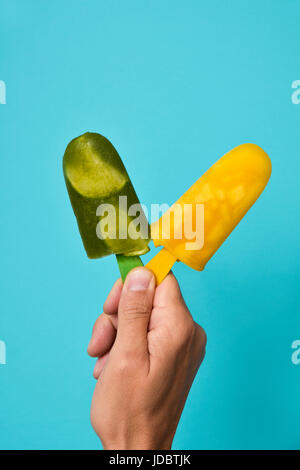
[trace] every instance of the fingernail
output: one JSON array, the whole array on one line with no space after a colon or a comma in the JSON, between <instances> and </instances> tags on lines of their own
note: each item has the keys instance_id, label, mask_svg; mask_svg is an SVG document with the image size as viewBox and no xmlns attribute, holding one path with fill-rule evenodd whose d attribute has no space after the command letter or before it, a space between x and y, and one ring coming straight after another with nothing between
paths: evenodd
<instances>
[{"instance_id":1,"label":"fingernail","mask_svg":"<svg viewBox=\"0 0 300 470\"><path fill-rule=\"evenodd\" d=\"M150 284L154 277L152 273L148 269L142 268L138 269L136 269L132 271L127 275L125 283L126 283L126 287L128 290L135 291L143 291L148 289L150 285Z\"/></svg>"}]
</instances>

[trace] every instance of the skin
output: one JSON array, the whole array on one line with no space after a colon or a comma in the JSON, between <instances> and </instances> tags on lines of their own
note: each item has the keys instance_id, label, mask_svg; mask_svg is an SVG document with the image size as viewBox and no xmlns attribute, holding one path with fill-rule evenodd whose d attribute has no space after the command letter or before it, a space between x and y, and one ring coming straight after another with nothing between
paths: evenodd
<instances>
[{"instance_id":1,"label":"skin","mask_svg":"<svg viewBox=\"0 0 300 470\"><path fill-rule=\"evenodd\" d=\"M193 319L183 299L178 283L171 272L156 289L154 276L148 269L142 267L131 270L123 285L120 279L115 283L104 304L103 312L96 321L88 348L89 356L98 357L94 370L94 376L97 380L91 407L91 422L105 449L131 450L136 449L170 449L181 414L192 383L205 354L206 338L205 332Z\"/></svg>"}]
</instances>

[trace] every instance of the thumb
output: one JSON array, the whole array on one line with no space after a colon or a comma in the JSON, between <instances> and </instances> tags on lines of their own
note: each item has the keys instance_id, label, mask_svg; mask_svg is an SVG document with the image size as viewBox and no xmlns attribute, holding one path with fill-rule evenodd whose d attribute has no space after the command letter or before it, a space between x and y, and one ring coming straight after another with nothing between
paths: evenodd
<instances>
[{"instance_id":1,"label":"thumb","mask_svg":"<svg viewBox=\"0 0 300 470\"><path fill-rule=\"evenodd\" d=\"M118 326L115 346L121 349L124 354L124 351L141 354L145 353L148 354L147 334L149 321L153 306L153 301L155 289L155 278L151 271L143 267L133 269L127 276L122 291L118 309Z\"/></svg>"}]
</instances>

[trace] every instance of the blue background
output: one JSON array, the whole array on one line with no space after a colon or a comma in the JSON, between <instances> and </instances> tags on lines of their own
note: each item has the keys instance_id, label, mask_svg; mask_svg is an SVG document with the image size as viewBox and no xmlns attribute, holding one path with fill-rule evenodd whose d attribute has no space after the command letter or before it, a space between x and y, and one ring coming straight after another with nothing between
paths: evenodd
<instances>
[{"instance_id":1,"label":"blue background","mask_svg":"<svg viewBox=\"0 0 300 470\"><path fill-rule=\"evenodd\" d=\"M92 326L118 273L114 257L92 262L86 258L67 195L62 174L62 155L69 140L86 131L98 131L111 139L123 158L142 202L174 202L217 158L239 143L252 142L262 146L272 158L273 174L264 194L201 274L178 263L175 270L189 307L196 320L205 327L208 337L207 356L191 390L174 443L174 449L291 449L300 448L300 366L291 364L292 342L300 337L299 299L299 174L300 170L299 147L300 105L291 104L292 82L300 77L299 31L300 2L295 0L205 1L114 0L106 1L53 0L49 3L38 0L1 0L0 5L0 77L7 85L7 105L0 105L1 198L0 273L1 296L0 337L7 345L7 365L0 365L0 447L4 449L82 449L99 448L99 442L89 423L90 402L95 383L92 377L93 361L85 354Z\"/></svg>"}]
</instances>

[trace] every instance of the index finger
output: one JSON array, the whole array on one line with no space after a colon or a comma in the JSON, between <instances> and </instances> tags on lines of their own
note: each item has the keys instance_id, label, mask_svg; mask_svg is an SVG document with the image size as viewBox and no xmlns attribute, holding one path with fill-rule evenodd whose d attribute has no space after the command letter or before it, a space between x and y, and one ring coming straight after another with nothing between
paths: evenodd
<instances>
[{"instance_id":1,"label":"index finger","mask_svg":"<svg viewBox=\"0 0 300 470\"><path fill-rule=\"evenodd\" d=\"M185 305L184 299L183 299L180 287L177 280L172 272L170 272L161 283L157 286L155 294L154 303L154 307L163 308L168 307L175 304L181 303Z\"/></svg>"},{"instance_id":2,"label":"index finger","mask_svg":"<svg viewBox=\"0 0 300 470\"><path fill-rule=\"evenodd\" d=\"M119 302L121 295L122 290L123 288L123 284L121 278L119 278L115 283L112 288L107 298L104 303L103 308L103 312L108 315L112 315L117 314Z\"/></svg>"}]
</instances>

